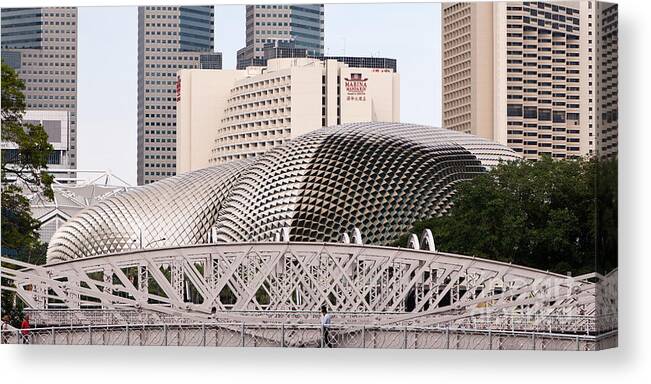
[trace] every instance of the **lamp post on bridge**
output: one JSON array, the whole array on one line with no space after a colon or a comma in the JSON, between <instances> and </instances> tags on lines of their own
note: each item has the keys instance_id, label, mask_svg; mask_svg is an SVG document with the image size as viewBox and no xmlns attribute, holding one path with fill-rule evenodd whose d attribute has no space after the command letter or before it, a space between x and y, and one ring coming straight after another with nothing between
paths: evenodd
<instances>
[{"instance_id":1,"label":"lamp post on bridge","mask_svg":"<svg viewBox=\"0 0 651 384\"><path fill-rule=\"evenodd\" d=\"M143 249L143 242L142 229L139 228L139 234L138 239L133 239L131 242L131 244L136 243L134 242L139 241L139 249ZM145 245L145 248L152 244L156 243L157 242L164 241L166 240L166 237L165 237L151 241Z\"/></svg>"},{"instance_id":2,"label":"lamp post on bridge","mask_svg":"<svg viewBox=\"0 0 651 384\"><path fill-rule=\"evenodd\" d=\"M167 239L164 237L156 240L150 241L152 242L147 243L145 247L147 247L152 244L156 243L157 242L164 241Z\"/></svg>"}]
</instances>

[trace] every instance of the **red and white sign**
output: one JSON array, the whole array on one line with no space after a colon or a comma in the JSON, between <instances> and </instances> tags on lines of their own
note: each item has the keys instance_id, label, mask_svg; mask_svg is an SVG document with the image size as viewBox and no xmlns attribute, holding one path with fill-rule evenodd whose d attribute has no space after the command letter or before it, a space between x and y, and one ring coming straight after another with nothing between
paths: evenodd
<instances>
[{"instance_id":1,"label":"red and white sign","mask_svg":"<svg viewBox=\"0 0 651 384\"><path fill-rule=\"evenodd\" d=\"M351 73L349 78L345 78L345 86L347 94L347 100L365 101L366 99L367 82L368 78L363 78L361 73Z\"/></svg>"}]
</instances>

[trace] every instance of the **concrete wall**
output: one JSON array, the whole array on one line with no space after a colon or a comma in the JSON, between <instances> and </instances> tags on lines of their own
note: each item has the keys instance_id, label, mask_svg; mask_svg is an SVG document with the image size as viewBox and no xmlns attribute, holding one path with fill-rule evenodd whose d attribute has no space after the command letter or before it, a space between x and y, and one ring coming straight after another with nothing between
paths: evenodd
<instances>
[{"instance_id":1,"label":"concrete wall","mask_svg":"<svg viewBox=\"0 0 651 384\"><path fill-rule=\"evenodd\" d=\"M246 71L228 70L191 70L180 70L178 75L181 82L180 89L180 98L177 102L177 174L209 166L209 160L215 137L215 132L222 118L225 105L231 90L236 81L246 76Z\"/></svg>"}]
</instances>

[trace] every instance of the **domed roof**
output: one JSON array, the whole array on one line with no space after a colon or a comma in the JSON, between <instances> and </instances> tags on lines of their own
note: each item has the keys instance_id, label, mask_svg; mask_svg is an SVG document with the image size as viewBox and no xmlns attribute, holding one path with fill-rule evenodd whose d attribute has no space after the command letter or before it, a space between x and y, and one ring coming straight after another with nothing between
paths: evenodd
<instances>
[{"instance_id":1,"label":"domed roof","mask_svg":"<svg viewBox=\"0 0 651 384\"><path fill-rule=\"evenodd\" d=\"M320 129L296 138L253 159L239 160L175 176L114 196L86 210L65 224L53 237L48 250L48 262L123 251L140 247L175 246L216 242L264 241L272 238L282 228L289 228L291 241L337 241L344 232L359 228L366 243L385 244L393 241L416 221L446 212L456 183L470 178L503 160L518 159L518 155L506 147L478 137L444 129L420 125L389 123L355 123Z\"/></svg>"}]
</instances>

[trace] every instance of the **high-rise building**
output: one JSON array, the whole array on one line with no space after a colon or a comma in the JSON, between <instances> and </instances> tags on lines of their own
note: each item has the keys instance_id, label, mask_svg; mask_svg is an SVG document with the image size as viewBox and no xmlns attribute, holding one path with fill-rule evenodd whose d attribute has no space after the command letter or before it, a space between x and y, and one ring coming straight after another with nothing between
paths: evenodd
<instances>
[{"instance_id":1,"label":"high-rise building","mask_svg":"<svg viewBox=\"0 0 651 384\"><path fill-rule=\"evenodd\" d=\"M323 60L312 58L280 58L269 60L266 67L251 66L244 70L207 71L203 70L179 70L180 98L178 104L178 147L177 168L180 173L238 159L252 158L301 135L322 127L357 122L400 122L400 104L399 75L389 68L367 68L351 67L335 60Z\"/></svg>"},{"instance_id":2,"label":"high-rise building","mask_svg":"<svg viewBox=\"0 0 651 384\"><path fill-rule=\"evenodd\" d=\"M55 150L48 160L49 169L77 169L77 8L55 8L2 8L1 13L1 36L2 60L14 68L25 84L24 90L27 112L23 118L29 122L42 124L50 137L49 141L54 145ZM74 172L64 172L65 176L74 177Z\"/></svg>"},{"instance_id":3,"label":"high-rise building","mask_svg":"<svg viewBox=\"0 0 651 384\"><path fill-rule=\"evenodd\" d=\"M298 48L294 42L278 41L274 41L264 44L263 57L257 60L257 66L266 66L268 60L279 58L315 58L323 61L328 60L335 60L346 64L350 67L385 69L390 69L394 72L397 72L397 60L393 58L377 57L349 56L329 56L317 55L304 48Z\"/></svg>"},{"instance_id":4,"label":"high-rise building","mask_svg":"<svg viewBox=\"0 0 651 384\"><path fill-rule=\"evenodd\" d=\"M598 155L604 157L616 157L618 152L618 8L617 4L604 3L598 2L596 12L597 27L596 32L597 36L595 45L596 59L596 114L596 135L597 143L596 150Z\"/></svg>"},{"instance_id":5,"label":"high-rise building","mask_svg":"<svg viewBox=\"0 0 651 384\"><path fill-rule=\"evenodd\" d=\"M544 154L557 158L569 158L595 154L598 94L597 93L597 63L599 54L595 49L598 43L596 1L570 1L566 2L509 2L447 3L442 6L443 127L474 134L508 145L527 159L535 159Z\"/></svg>"},{"instance_id":6,"label":"high-rise building","mask_svg":"<svg viewBox=\"0 0 651 384\"><path fill-rule=\"evenodd\" d=\"M250 65L264 66L264 44L277 41L293 42L296 48L306 49L311 55L322 56L324 51L324 4L297 4L295 5L246 5L246 46L237 52L237 69L244 69Z\"/></svg>"},{"instance_id":7,"label":"high-rise building","mask_svg":"<svg viewBox=\"0 0 651 384\"><path fill-rule=\"evenodd\" d=\"M214 52L214 12L212 6L191 6L185 7L163 6L138 7L138 155L137 178L138 185L146 184L176 174L176 79L178 70L194 68L221 69L222 63L221 53Z\"/></svg>"}]
</instances>

